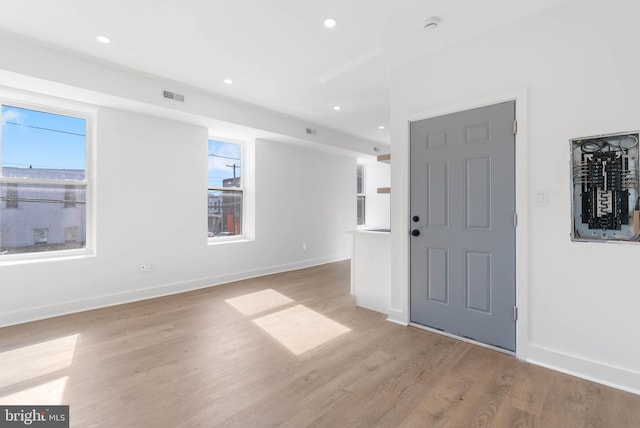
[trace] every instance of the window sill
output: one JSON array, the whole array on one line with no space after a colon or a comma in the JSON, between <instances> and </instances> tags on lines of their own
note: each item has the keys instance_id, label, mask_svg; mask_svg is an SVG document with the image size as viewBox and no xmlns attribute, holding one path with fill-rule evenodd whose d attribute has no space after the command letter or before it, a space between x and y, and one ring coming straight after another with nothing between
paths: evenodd
<instances>
[{"instance_id":1,"label":"window sill","mask_svg":"<svg viewBox=\"0 0 640 428\"><path fill-rule=\"evenodd\" d=\"M88 250L70 250L68 251L50 252L23 254L6 255L0 256L0 267L19 265L44 262L56 262L91 258L95 257L95 253Z\"/></svg>"},{"instance_id":2,"label":"window sill","mask_svg":"<svg viewBox=\"0 0 640 428\"><path fill-rule=\"evenodd\" d=\"M243 235L235 235L237 236L216 237L208 238L208 245L212 245L225 244L234 243L251 242L252 240Z\"/></svg>"}]
</instances>

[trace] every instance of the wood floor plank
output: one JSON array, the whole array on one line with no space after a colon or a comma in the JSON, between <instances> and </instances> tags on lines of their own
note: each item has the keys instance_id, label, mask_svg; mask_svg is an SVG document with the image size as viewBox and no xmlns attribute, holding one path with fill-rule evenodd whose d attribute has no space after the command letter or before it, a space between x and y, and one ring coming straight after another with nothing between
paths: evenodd
<instances>
[{"instance_id":1,"label":"wood floor plank","mask_svg":"<svg viewBox=\"0 0 640 428\"><path fill-rule=\"evenodd\" d=\"M415 338L400 348L393 350L399 355L410 357L394 370L385 370L379 377L370 379L369 383L376 389L363 389L353 396L350 401L336 411L331 420L334 425L345 419L355 426L397 426L399 421L415 408L425 390L441 376L449 371L464 354L461 350L465 347L465 343L441 336L434 336L424 341L422 331L414 330Z\"/></svg>"},{"instance_id":2,"label":"wood floor plank","mask_svg":"<svg viewBox=\"0 0 640 428\"><path fill-rule=\"evenodd\" d=\"M492 425L496 427L513 428L534 428L536 425L536 420L534 415L515 407L511 407L503 405L503 409L498 414Z\"/></svg>"},{"instance_id":3,"label":"wood floor plank","mask_svg":"<svg viewBox=\"0 0 640 428\"><path fill-rule=\"evenodd\" d=\"M72 427L249 427L471 427L518 428L541 427L640 427L640 397L516 360L510 356L422 330L389 323L382 314L356 307L350 292L350 263L340 262L202 289L190 292L54 318L0 329L0 403L55 404L51 399L71 406ZM300 319L280 318L293 308L329 326L341 326L338 336L326 336L326 332L298 329ZM258 304L254 313L244 313L232 304L242 297L250 303L252 292L273 296L273 306ZM280 336L257 321L270 315L282 320ZM314 343L311 348L297 355L286 339ZM314 340L325 335L328 340L315 344Z\"/></svg>"}]
</instances>

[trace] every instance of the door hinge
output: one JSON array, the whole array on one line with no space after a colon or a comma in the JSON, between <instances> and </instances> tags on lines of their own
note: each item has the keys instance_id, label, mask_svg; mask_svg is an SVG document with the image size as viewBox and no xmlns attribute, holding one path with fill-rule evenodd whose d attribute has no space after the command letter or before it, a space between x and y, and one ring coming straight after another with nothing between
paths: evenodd
<instances>
[{"instance_id":1,"label":"door hinge","mask_svg":"<svg viewBox=\"0 0 640 428\"><path fill-rule=\"evenodd\" d=\"M518 319L518 307L516 306L514 306L513 311L514 320L517 321Z\"/></svg>"},{"instance_id":2,"label":"door hinge","mask_svg":"<svg viewBox=\"0 0 640 428\"><path fill-rule=\"evenodd\" d=\"M517 227L518 223L518 217L517 213L514 213L513 218L513 223L514 227Z\"/></svg>"},{"instance_id":3,"label":"door hinge","mask_svg":"<svg viewBox=\"0 0 640 428\"><path fill-rule=\"evenodd\" d=\"M516 135L518 131L518 124L517 120L514 120L513 123L513 134Z\"/></svg>"}]
</instances>

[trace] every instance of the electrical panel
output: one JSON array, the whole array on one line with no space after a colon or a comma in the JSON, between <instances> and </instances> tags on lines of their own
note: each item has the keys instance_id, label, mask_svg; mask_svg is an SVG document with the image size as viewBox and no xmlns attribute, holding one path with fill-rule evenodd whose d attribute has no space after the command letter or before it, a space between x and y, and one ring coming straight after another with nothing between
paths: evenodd
<instances>
[{"instance_id":1,"label":"electrical panel","mask_svg":"<svg viewBox=\"0 0 640 428\"><path fill-rule=\"evenodd\" d=\"M572 173L573 182L572 187L572 240L577 241L627 241L636 242L640 241L640 205L639 164L639 131L571 139Z\"/></svg>"}]
</instances>

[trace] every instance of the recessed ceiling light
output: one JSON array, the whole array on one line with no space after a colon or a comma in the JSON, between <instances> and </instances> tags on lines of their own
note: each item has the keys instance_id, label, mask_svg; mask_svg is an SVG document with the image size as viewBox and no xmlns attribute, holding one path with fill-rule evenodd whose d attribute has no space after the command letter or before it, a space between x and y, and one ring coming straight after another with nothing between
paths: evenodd
<instances>
[{"instance_id":1,"label":"recessed ceiling light","mask_svg":"<svg viewBox=\"0 0 640 428\"><path fill-rule=\"evenodd\" d=\"M228 85L230 85L234 82L232 81L234 80L228 78L224 79L224 83Z\"/></svg>"},{"instance_id":2,"label":"recessed ceiling light","mask_svg":"<svg viewBox=\"0 0 640 428\"><path fill-rule=\"evenodd\" d=\"M440 24L441 20L438 16L433 16L426 19L423 26L423 29L428 31L433 30Z\"/></svg>"},{"instance_id":3,"label":"recessed ceiling light","mask_svg":"<svg viewBox=\"0 0 640 428\"><path fill-rule=\"evenodd\" d=\"M103 35L99 35L95 38L100 42L104 44L108 44L111 43L111 39L108 37Z\"/></svg>"},{"instance_id":4,"label":"recessed ceiling light","mask_svg":"<svg viewBox=\"0 0 640 428\"><path fill-rule=\"evenodd\" d=\"M385 128L385 126L383 125L381 125L379 126L378 127L379 130L384 130Z\"/></svg>"},{"instance_id":5,"label":"recessed ceiling light","mask_svg":"<svg viewBox=\"0 0 640 428\"><path fill-rule=\"evenodd\" d=\"M341 109L341 107L336 105L336 106L333 107L333 110L336 111L340 111Z\"/></svg>"},{"instance_id":6,"label":"recessed ceiling light","mask_svg":"<svg viewBox=\"0 0 640 428\"><path fill-rule=\"evenodd\" d=\"M324 26L328 28L334 28L337 24L337 20L333 18L328 18L324 20Z\"/></svg>"}]
</instances>

